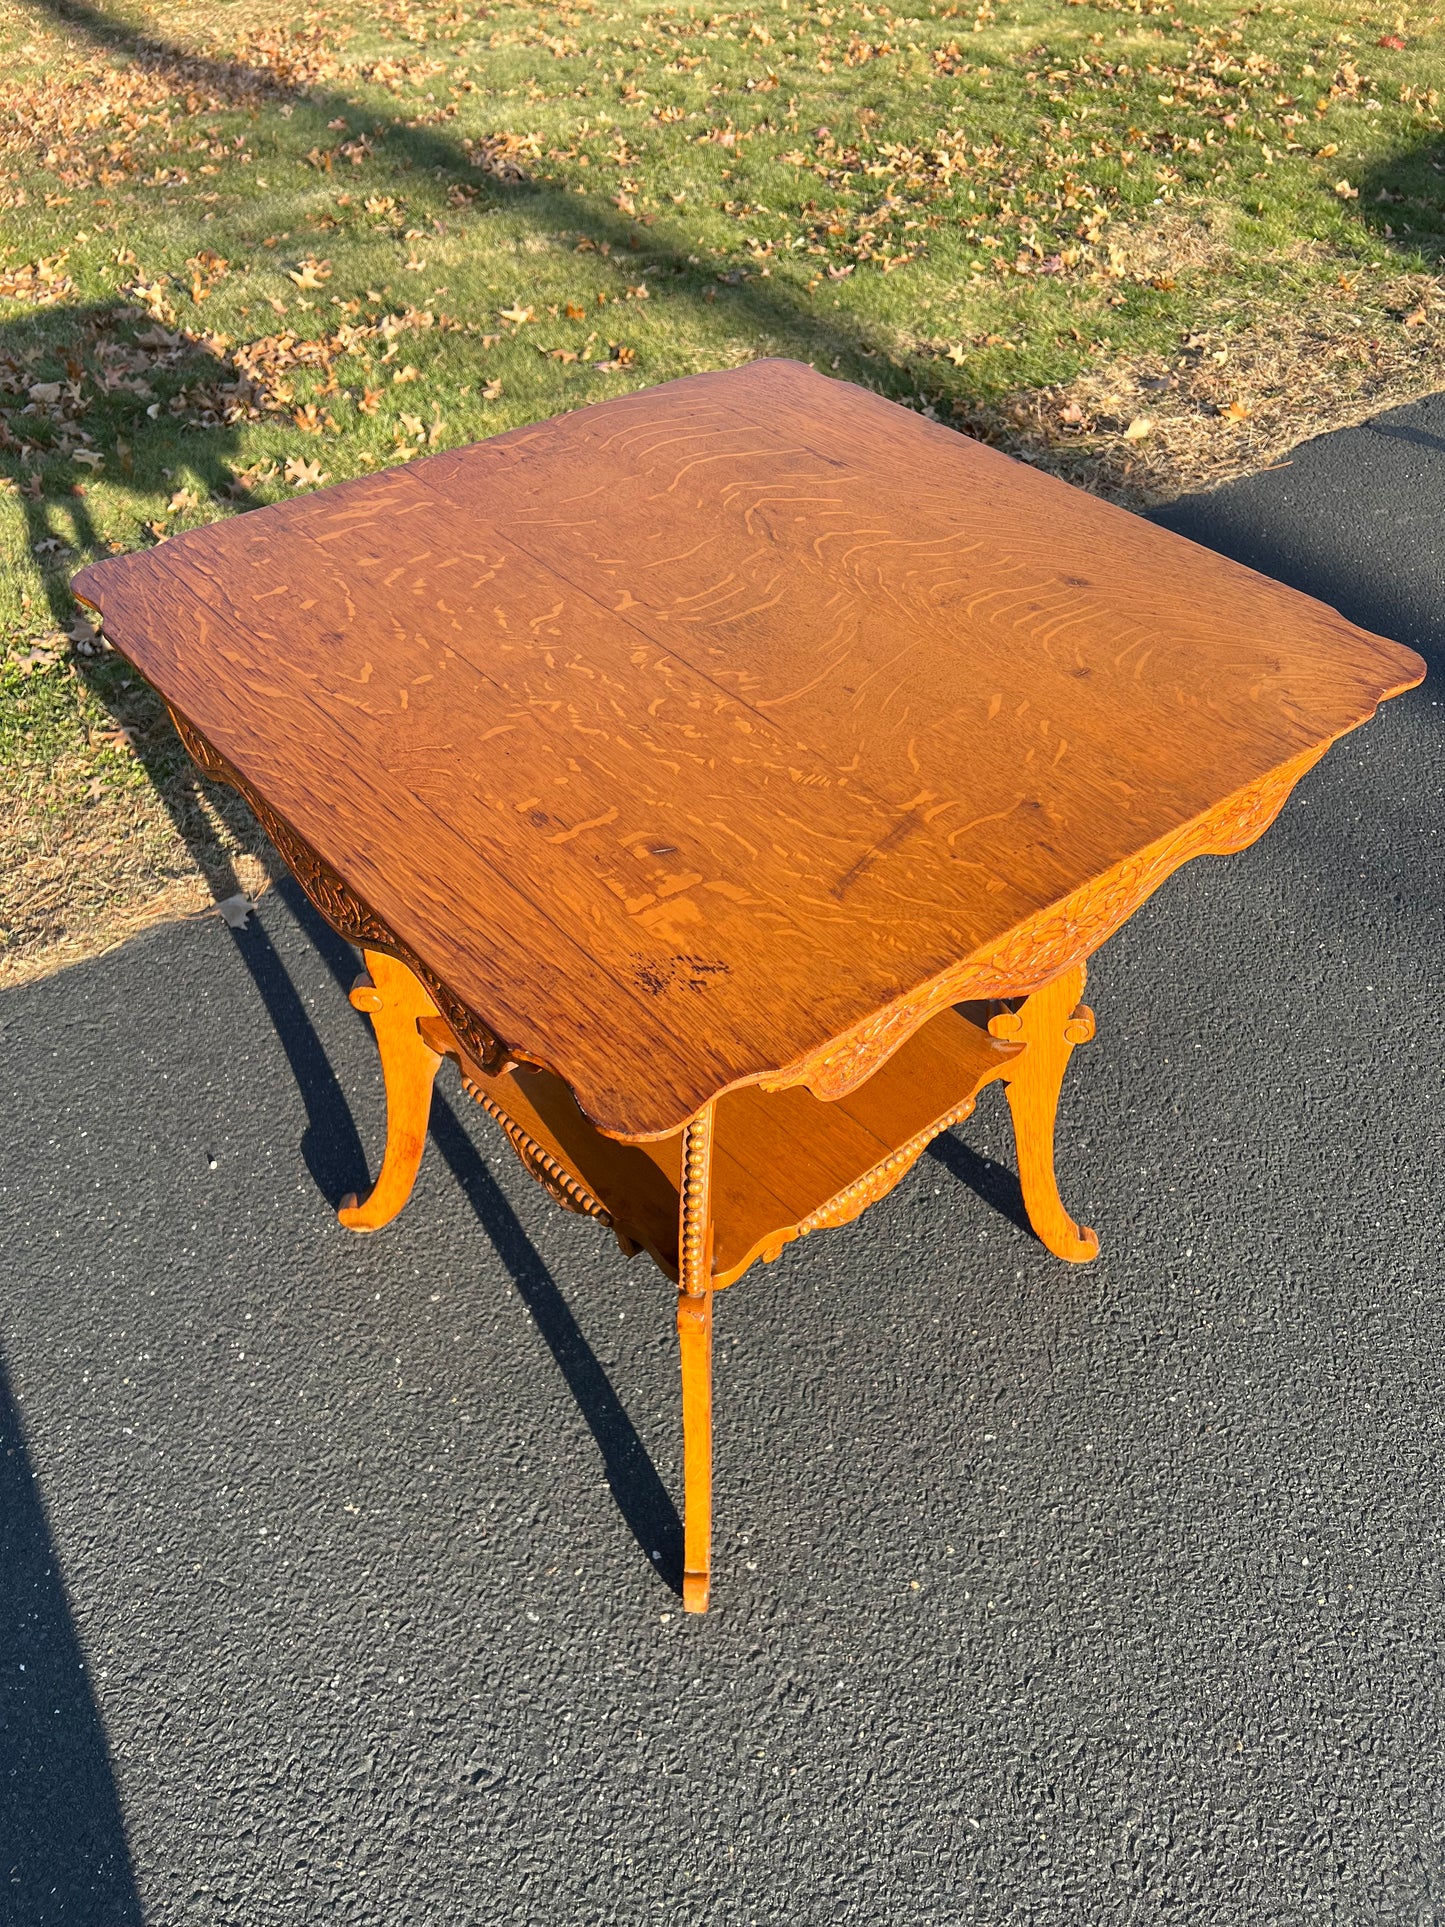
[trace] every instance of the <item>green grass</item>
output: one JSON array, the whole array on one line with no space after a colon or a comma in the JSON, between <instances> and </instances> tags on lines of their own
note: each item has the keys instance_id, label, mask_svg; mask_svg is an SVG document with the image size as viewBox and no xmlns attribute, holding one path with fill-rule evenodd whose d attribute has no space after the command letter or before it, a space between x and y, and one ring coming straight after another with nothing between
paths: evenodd
<instances>
[{"instance_id":1,"label":"green grass","mask_svg":"<svg viewBox=\"0 0 1445 1927\"><path fill-rule=\"evenodd\" d=\"M67 580L80 563L292 492L474 439L621 391L764 354L792 354L1005 443L1028 398L1102 366L1175 354L1202 327L1247 328L1263 314L1369 305L1371 281L1439 271L1445 42L1439 16L1390 7L1030 0L901 5L340 5L300 15L243 3L126 8L3 0L0 16L0 770L24 838L58 845L80 805L153 786L194 848L217 835L175 804L181 762L173 740L114 659L41 640L74 621ZM64 924L63 906L36 925L12 894L0 921L22 949ZM104 740L119 718L134 743ZM1371 327L1406 327L1381 307Z\"/></svg>"}]
</instances>

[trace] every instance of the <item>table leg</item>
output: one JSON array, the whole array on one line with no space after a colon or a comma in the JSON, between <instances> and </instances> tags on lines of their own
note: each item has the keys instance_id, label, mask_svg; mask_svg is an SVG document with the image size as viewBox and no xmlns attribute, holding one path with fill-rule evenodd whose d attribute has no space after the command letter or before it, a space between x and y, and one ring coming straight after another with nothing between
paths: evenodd
<instances>
[{"instance_id":1,"label":"table leg","mask_svg":"<svg viewBox=\"0 0 1445 1927\"><path fill-rule=\"evenodd\" d=\"M684 1557L683 1602L686 1612L705 1613L709 1604L712 1464L712 1263L711 1162L714 1108L711 1104L684 1130L679 1207L679 1292L677 1316L681 1370L684 1446Z\"/></svg>"},{"instance_id":2,"label":"table leg","mask_svg":"<svg viewBox=\"0 0 1445 1927\"><path fill-rule=\"evenodd\" d=\"M437 1014L435 1003L411 969L383 952L363 951L367 968L350 990L351 1004L370 1015L381 1058L387 1101L387 1139L382 1167L368 1196L361 1202L351 1193L340 1202L339 1222L356 1231L372 1231L385 1225L399 1213L411 1194L424 1149L434 1080L442 1058L421 1039L417 1019Z\"/></svg>"},{"instance_id":3,"label":"table leg","mask_svg":"<svg viewBox=\"0 0 1445 1927\"><path fill-rule=\"evenodd\" d=\"M1053 1255L1070 1262L1086 1262L1097 1256L1099 1240L1092 1228L1078 1225L1065 1210L1058 1192L1054 1162L1055 1119L1064 1073L1074 1047L1094 1036L1094 1013L1078 1000L1085 986L1086 970L1082 963L1028 997L1018 1010L1001 1012L989 1021L990 1034L1026 1045L1006 1076L1006 1090L1014 1126L1021 1187L1029 1221L1039 1239Z\"/></svg>"}]
</instances>

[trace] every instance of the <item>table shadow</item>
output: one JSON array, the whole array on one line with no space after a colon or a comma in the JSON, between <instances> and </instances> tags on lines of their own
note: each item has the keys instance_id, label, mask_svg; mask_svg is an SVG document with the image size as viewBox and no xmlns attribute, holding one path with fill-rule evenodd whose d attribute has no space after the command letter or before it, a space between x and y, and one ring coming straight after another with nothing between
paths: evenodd
<instances>
[{"instance_id":1,"label":"table shadow","mask_svg":"<svg viewBox=\"0 0 1445 1927\"><path fill-rule=\"evenodd\" d=\"M252 915L242 927L231 929L237 950L265 1006L290 1065L307 1114L307 1125L300 1143L302 1158L319 1191L334 1208L347 1192L366 1190L366 1155L347 1100L284 963L258 917ZM333 939L350 961L347 988L358 971L355 956L338 937ZM292 884L284 899L292 909L301 892Z\"/></svg>"},{"instance_id":2,"label":"table shadow","mask_svg":"<svg viewBox=\"0 0 1445 1927\"><path fill-rule=\"evenodd\" d=\"M105 1729L90 1685L14 1399L0 1363L0 1704L0 1918L10 1927L141 1927L142 1916Z\"/></svg>"},{"instance_id":3,"label":"table shadow","mask_svg":"<svg viewBox=\"0 0 1445 1927\"><path fill-rule=\"evenodd\" d=\"M1011 1169L975 1151L951 1133L947 1132L932 1140L927 1153L986 1204L1031 1238L1037 1237L1028 1220L1018 1177Z\"/></svg>"},{"instance_id":4,"label":"table shadow","mask_svg":"<svg viewBox=\"0 0 1445 1927\"><path fill-rule=\"evenodd\" d=\"M595 1441L613 1502L654 1571L676 1595L682 1591L683 1535L679 1515L622 1400L588 1342L566 1298L441 1091L433 1097L430 1134L517 1289ZM333 1204L349 1189L364 1193L368 1183L365 1154L345 1095L283 961L257 916L232 934L280 1038L305 1103L309 1121L301 1149L321 1193ZM287 877L275 889L343 992L348 991L360 968L357 952L326 923L294 880Z\"/></svg>"}]
</instances>

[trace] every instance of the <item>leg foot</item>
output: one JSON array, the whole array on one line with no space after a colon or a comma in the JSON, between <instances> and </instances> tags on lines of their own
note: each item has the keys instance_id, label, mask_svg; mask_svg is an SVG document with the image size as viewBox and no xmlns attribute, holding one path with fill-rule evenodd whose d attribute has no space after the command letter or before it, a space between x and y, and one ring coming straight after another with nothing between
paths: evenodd
<instances>
[{"instance_id":1,"label":"leg foot","mask_svg":"<svg viewBox=\"0 0 1445 1927\"><path fill-rule=\"evenodd\" d=\"M1094 1036L1093 1013L1078 1001L1086 978L1081 964L1027 998L1017 1011L1004 1011L989 1020L990 1034L1026 1044L1007 1081L1006 1090L1015 1132L1021 1188L1030 1224L1042 1243L1056 1256L1069 1262L1087 1262L1097 1255L1100 1243L1093 1229L1077 1224L1066 1211L1059 1196L1054 1167L1054 1129L1063 1076L1074 1047Z\"/></svg>"},{"instance_id":2,"label":"leg foot","mask_svg":"<svg viewBox=\"0 0 1445 1927\"><path fill-rule=\"evenodd\" d=\"M379 1229L397 1215L411 1194L425 1145L433 1082L441 1059L419 1036L417 1018L436 1015L436 1005L417 977L403 964L384 953L364 951L367 970L351 989L351 1003L370 1014L381 1057L387 1100L387 1140L383 1163L373 1188L363 1202L352 1193L342 1200L337 1217L345 1227L361 1232Z\"/></svg>"}]
</instances>

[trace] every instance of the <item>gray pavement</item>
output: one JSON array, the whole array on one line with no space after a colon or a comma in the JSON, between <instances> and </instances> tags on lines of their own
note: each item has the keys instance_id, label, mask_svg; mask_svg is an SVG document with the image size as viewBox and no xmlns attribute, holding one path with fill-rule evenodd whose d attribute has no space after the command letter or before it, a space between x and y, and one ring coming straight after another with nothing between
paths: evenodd
<instances>
[{"instance_id":1,"label":"gray pavement","mask_svg":"<svg viewBox=\"0 0 1445 1927\"><path fill-rule=\"evenodd\" d=\"M1023 1231L998 1093L860 1225L810 1240L719 1303L717 1606L698 1623L677 1602L679 1447L670 1286L549 1203L447 1073L416 1198L386 1234L355 1240L330 1215L382 1137L381 1083L368 1031L343 998L353 959L288 887L237 934L214 918L158 930L106 958L0 997L0 1391L0 1920L17 1926L356 1923L1201 1923L1201 1927L1445 1922L1445 1578L1441 944L1443 711L1430 683L1330 753L1259 847L1183 871L1101 954L1091 982L1100 1038L1076 1055L1059 1135L1066 1196L1104 1239L1093 1268L1060 1266ZM1425 650L1445 656L1445 403L1440 398L1300 451L1293 465L1164 517Z\"/></svg>"}]
</instances>

